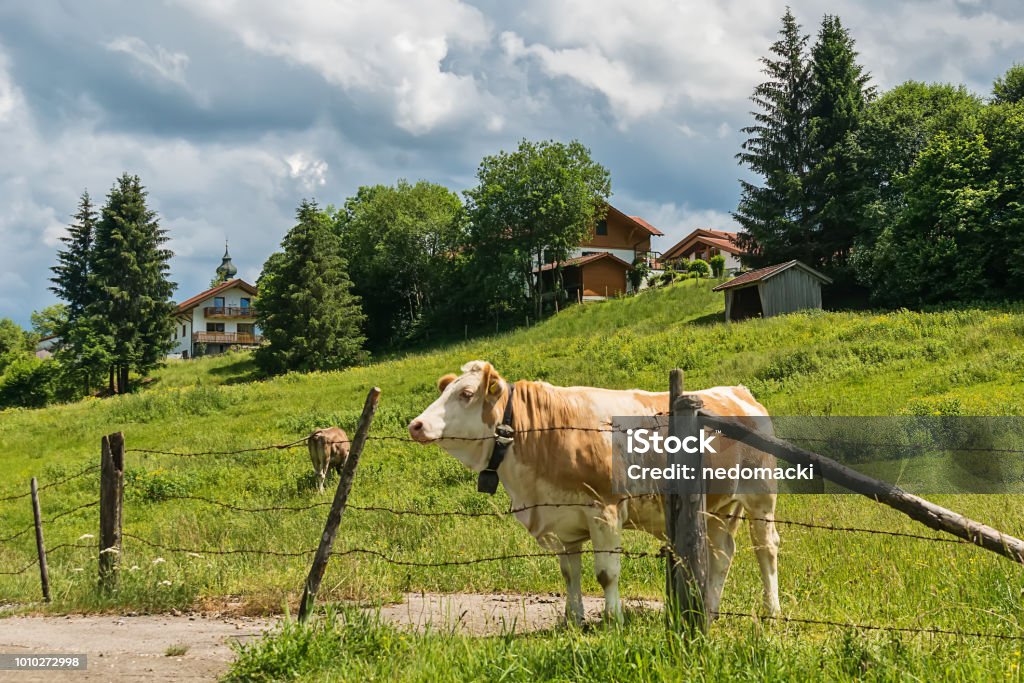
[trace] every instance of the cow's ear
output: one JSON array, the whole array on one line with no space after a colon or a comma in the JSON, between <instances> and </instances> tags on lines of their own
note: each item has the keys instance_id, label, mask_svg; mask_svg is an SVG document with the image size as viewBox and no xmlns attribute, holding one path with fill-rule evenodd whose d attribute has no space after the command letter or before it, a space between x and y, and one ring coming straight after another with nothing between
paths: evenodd
<instances>
[{"instance_id":1,"label":"cow's ear","mask_svg":"<svg viewBox=\"0 0 1024 683\"><path fill-rule=\"evenodd\" d=\"M495 380L491 382L488 388L488 394L490 398L497 398L500 394L502 390L502 384L499 380Z\"/></svg>"},{"instance_id":2,"label":"cow's ear","mask_svg":"<svg viewBox=\"0 0 1024 683\"><path fill-rule=\"evenodd\" d=\"M443 393L446 387L453 381L458 377L454 374L447 374L441 377L440 377L437 383L438 392Z\"/></svg>"}]
</instances>

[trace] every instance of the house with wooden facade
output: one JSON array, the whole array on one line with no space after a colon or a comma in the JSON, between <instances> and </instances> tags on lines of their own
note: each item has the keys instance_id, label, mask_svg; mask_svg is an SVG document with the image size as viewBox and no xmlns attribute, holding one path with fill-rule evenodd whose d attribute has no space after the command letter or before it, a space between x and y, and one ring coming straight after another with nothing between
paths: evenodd
<instances>
[{"instance_id":1,"label":"house with wooden facade","mask_svg":"<svg viewBox=\"0 0 1024 683\"><path fill-rule=\"evenodd\" d=\"M742 252L737 242L737 233L703 228L694 230L681 240L664 252L662 256L663 262L668 263L674 262L684 266L686 262L701 259L708 262L712 256L721 255L725 257L724 273L728 275L737 273L741 268L740 256Z\"/></svg>"},{"instance_id":2,"label":"house with wooden facade","mask_svg":"<svg viewBox=\"0 0 1024 683\"><path fill-rule=\"evenodd\" d=\"M252 284L235 277L237 270L232 262L226 246L221 265L216 270L219 282L212 287L178 304L175 314L174 347L171 355L186 358L221 353L234 347L249 348L257 346L263 341L256 323L255 301L258 290Z\"/></svg>"},{"instance_id":3,"label":"house with wooden facade","mask_svg":"<svg viewBox=\"0 0 1024 683\"><path fill-rule=\"evenodd\" d=\"M639 216L630 216L608 204L606 218L596 223L589 238L571 251L568 259L559 263L549 262L535 265L534 276L541 278L544 292L556 291L556 274L560 265L562 285L570 300L598 300L630 292L629 273L635 263L642 260L652 267L657 266L657 253L652 248L652 238L663 236L662 232Z\"/></svg>"}]
</instances>

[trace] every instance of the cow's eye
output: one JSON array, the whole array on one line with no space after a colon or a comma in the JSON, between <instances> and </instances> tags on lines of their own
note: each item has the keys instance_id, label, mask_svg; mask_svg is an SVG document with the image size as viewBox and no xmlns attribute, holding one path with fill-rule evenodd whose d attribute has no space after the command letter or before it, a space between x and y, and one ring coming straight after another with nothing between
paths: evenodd
<instances>
[{"instance_id":1,"label":"cow's eye","mask_svg":"<svg viewBox=\"0 0 1024 683\"><path fill-rule=\"evenodd\" d=\"M461 398L467 401L473 399L474 392L470 389L464 389L461 393Z\"/></svg>"}]
</instances>

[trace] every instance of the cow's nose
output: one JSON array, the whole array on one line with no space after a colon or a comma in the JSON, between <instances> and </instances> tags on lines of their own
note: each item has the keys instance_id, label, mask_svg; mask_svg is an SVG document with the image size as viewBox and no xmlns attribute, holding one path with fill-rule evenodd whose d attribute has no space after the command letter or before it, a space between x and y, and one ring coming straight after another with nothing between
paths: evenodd
<instances>
[{"instance_id":1,"label":"cow's nose","mask_svg":"<svg viewBox=\"0 0 1024 683\"><path fill-rule=\"evenodd\" d=\"M418 440L416 441L422 440L424 426L422 420L417 419L410 423L408 427L409 432L413 439Z\"/></svg>"}]
</instances>

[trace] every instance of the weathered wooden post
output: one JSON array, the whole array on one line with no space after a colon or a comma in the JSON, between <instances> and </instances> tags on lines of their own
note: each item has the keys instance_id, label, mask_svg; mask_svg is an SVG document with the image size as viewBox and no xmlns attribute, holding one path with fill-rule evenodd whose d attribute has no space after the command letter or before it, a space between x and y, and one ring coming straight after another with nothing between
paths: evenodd
<instances>
[{"instance_id":1,"label":"weathered wooden post","mask_svg":"<svg viewBox=\"0 0 1024 683\"><path fill-rule=\"evenodd\" d=\"M356 470L380 396L381 390L375 386L368 393L347 460L343 466L335 494L316 555L305 583L299 610L299 622L305 622L311 613L320 584L325 573L338 527L345 509Z\"/></svg>"},{"instance_id":2,"label":"weathered wooden post","mask_svg":"<svg viewBox=\"0 0 1024 683\"><path fill-rule=\"evenodd\" d=\"M102 442L100 497L99 570L99 585L102 590L110 591L116 589L118 580L118 571L122 546L122 515L124 464L125 446L123 433L118 432L103 437Z\"/></svg>"},{"instance_id":3,"label":"weathered wooden post","mask_svg":"<svg viewBox=\"0 0 1024 683\"><path fill-rule=\"evenodd\" d=\"M705 487L702 475L703 458L700 452L692 453L679 452L678 462L690 478L679 482L682 488L676 495L666 495L666 531L671 549L667 582L667 608L670 622L694 630L707 631L708 617L704 606L708 569ZM699 428L696 418L703 402L695 396L683 394L683 372L677 369L670 374L670 418L669 435L677 437L680 441L695 434Z\"/></svg>"},{"instance_id":4,"label":"weathered wooden post","mask_svg":"<svg viewBox=\"0 0 1024 683\"><path fill-rule=\"evenodd\" d=\"M48 572L46 556L43 533L41 509L38 494L37 478L32 477L30 487L34 518L36 540L42 592L44 601L49 603L51 599L49 587Z\"/></svg>"}]
</instances>

